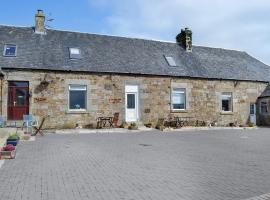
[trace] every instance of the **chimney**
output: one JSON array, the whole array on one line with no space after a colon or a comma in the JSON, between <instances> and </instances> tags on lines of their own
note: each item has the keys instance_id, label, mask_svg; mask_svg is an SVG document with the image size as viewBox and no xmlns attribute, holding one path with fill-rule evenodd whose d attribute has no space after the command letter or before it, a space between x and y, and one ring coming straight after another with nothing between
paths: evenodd
<instances>
[{"instance_id":1,"label":"chimney","mask_svg":"<svg viewBox=\"0 0 270 200\"><path fill-rule=\"evenodd\" d=\"M43 12L43 10L37 10L37 12L35 16L35 33L40 34L44 34L46 33L45 26L45 16Z\"/></svg>"},{"instance_id":2,"label":"chimney","mask_svg":"<svg viewBox=\"0 0 270 200\"><path fill-rule=\"evenodd\" d=\"M184 28L186 29L181 29L181 33L178 34L176 38L177 43L183 47L186 51L187 52L192 52L192 31L188 28Z\"/></svg>"}]
</instances>

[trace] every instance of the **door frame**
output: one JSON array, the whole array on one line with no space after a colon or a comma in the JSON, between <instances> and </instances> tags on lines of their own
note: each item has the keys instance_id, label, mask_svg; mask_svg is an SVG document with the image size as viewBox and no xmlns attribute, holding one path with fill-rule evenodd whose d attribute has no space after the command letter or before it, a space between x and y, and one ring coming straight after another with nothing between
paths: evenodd
<instances>
[{"instance_id":1,"label":"door frame","mask_svg":"<svg viewBox=\"0 0 270 200\"><path fill-rule=\"evenodd\" d=\"M135 84L129 84L125 85L125 121L128 122L138 122L139 120L139 86ZM135 94L135 108L136 116L136 120L129 120L127 116L127 94Z\"/></svg>"},{"instance_id":2,"label":"door frame","mask_svg":"<svg viewBox=\"0 0 270 200\"><path fill-rule=\"evenodd\" d=\"M12 94L12 98L15 98L16 94L16 89L18 88L26 89L27 93L26 94L26 104L25 106L26 110L25 114L29 114L30 110L30 104L29 87L29 81L18 80L8 80L7 95L7 119L10 120L24 120L22 119L17 119L12 115L11 114L10 108L12 107L10 103L10 91ZM11 86L12 81L13 82L17 82L27 83L27 86ZM13 108L15 107L14 105Z\"/></svg>"}]
</instances>

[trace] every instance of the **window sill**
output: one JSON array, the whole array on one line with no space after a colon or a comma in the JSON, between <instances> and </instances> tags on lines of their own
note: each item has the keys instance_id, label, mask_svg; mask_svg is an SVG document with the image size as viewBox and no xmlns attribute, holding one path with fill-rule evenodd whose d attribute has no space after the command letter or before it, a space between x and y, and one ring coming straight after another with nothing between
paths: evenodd
<instances>
[{"instance_id":1,"label":"window sill","mask_svg":"<svg viewBox=\"0 0 270 200\"><path fill-rule=\"evenodd\" d=\"M171 113L188 113L188 110L171 110Z\"/></svg>"},{"instance_id":2,"label":"window sill","mask_svg":"<svg viewBox=\"0 0 270 200\"><path fill-rule=\"evenodd\" d=\"M86 110L70 110L66 111L66 114L86 114L90 113Z\"/></svg>"},{"instance_id":3,"label":"window sill","mask_svg":"<svg viewBox=\"0 0 270 200\"><path fill-rule=\"evenodd\" d=\"M221 111L220 114L223 115L233 115L234 114L233 111Z\"/></svg>"}]
</instances>

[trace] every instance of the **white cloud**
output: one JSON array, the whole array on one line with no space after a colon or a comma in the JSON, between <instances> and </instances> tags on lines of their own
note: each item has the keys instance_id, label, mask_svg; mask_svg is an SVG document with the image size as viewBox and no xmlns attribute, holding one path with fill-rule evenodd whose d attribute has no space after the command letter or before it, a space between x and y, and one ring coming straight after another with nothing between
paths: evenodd
<instances>
[{"instance_id":1,"label":"white cloud","mask_svg":"<svg viewBox=\"0 0 270 200\"><path fill-rule=\"evenodd\" d=\"M211 46L235 49L246 51L265 62L270 63L270 58L267 53L270 52L270 26L269 15L270 3L268 0L175 0L102 0L97 3L92 3L95 7L110 10L106 20L108 28L108 32L113 34L134 37L169 40L173 40L180 29L186 26L190 27L193 31L194 35L194 43L200 45Z\"/></svg>"}]
</instances>

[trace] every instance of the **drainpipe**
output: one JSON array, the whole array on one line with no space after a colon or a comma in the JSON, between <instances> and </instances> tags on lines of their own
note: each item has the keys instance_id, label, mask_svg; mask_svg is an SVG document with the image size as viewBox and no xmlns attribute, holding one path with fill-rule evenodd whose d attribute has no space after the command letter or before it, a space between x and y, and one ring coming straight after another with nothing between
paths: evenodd
<instances>
[{"instance_id":1,"label":"drainpipe","mask_svg":"<svg viewBox=\"0 0 270 200\"><path fill-rule=\"evenodd\" d=\"M4 78L4 74L0 68L0 79L1 83L0 90L0 114L2 117L3 113L3 105L2 107L3 101L3 90Z\"/></svg>"}]
</instances>

